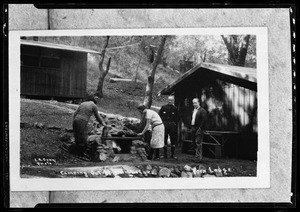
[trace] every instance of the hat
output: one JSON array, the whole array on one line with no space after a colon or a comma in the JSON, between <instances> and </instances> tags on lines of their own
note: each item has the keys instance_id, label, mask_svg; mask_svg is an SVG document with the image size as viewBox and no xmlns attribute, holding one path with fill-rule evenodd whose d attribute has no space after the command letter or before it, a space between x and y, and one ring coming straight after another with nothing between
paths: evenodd
<instances>
[{"instance_id":1,"label":"hat","mask_svg":"<svg viewBox=\"0 0 300 212\"><path fill-rule=\"evenodd\" d=\"M142 104L141 104L137 106L137 109L141 111L144 111L146 108L146 106Z\"/></svg>"},{"instance_id":2,"label":"hat","mask_svg":"<svg viewBox=\"0 0 300 212\"><path fill-rule=\"evenodd\" d=\"M100 98L99 97L93 94L91 94L87 96L86 101L94 101L92 102L96 103L96 100Z\"/></svg>"}]
</instances>

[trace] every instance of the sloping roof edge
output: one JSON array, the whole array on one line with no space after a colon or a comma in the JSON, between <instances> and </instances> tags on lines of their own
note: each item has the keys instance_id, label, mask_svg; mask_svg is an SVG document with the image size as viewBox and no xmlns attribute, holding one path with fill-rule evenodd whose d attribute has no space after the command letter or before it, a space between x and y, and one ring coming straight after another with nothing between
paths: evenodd
<instances>
[{"instance_id":1,"label":"sloping roof edge","mask_svg":"<svg viewBox=\"0 0 300 212\"><path fill-rule=\"evenodd\" d=\"M75 46L71 46L60 44L51 43L47 42L36 41L28 40L21 39L21 45L26 45L42 47L56 49L72 51L81 52L89 53L100 54L100 52Z\"/></svg>"},{"instance_id":2,"label":"sloping roof edge","mask_svg":"<svg viewBox=\"0 0 300 212\"><path fill-rule=\"evenodd\" d=\"M257 83L256 73L256 69L252 68L235 66L219 64L209 63L200 63L188 71L186 72L180 77L172 83L168 85L160 91L159 90L158 95L169 94L171 94L173 88L178 84L187 78L195 72L201 68L202 68L222 74L234 78L236 78L247 81L253 84Z\"/></svg>"},{"instance_id":3,"label":"sloping roof edge","mask_svg":"<svg viewBox=\"0 0 300 212\"><path fill-rule=\"evenodd\" d=\"M164 94L164 92L168 91L166 90L170 90L170 89L181 81L183 80L193 73L201 67L201 64L199 64L197 65L188 71L183 74L183 75L173 82L168 85L160 91L159 90L158 95Z\"/></svg>"}]
</instances>

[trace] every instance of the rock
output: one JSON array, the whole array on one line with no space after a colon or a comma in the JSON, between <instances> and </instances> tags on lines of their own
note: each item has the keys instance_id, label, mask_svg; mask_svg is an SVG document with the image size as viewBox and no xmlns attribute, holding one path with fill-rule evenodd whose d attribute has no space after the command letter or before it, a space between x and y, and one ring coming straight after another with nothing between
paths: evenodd
<instances>
[{"instance_id":1,"label":"rock","mask_svg":"<svg viewBox=\"0 0 300 212\"><path fill-rule=\"evenodd\" d=\"M202 169L201 170L197 170L195 171L197 172L193 173L193 177L202 177Z\"/></svg>"},{"instance_id":2,"label":"rock","mask_svg":"<svg viewBox=\"0 0 300 212\"><path fill-rule=\"evenodd\" d=\"M193 175L196 175L197 170L196 167L193 167L191 170Z\"/></svg>"},{"instance_id":3,"label":"rock","mask_svg":"<svg viewBox=\"0 0 300 212\"><path fill-rule=\"evenodd\" d=\"M146 171L142 171L142 173L146 178L148 175Z\"/></svg>"},{"instance_id":4,"label":"rock","mask_svg":"<svg viewBox=\"0 0 300 212\"><path fill-rule=\"evenodd\" d=\"M46 128L56 130L61 130L63 128L56 126L50 125ZM43 128L43 127L42 126L42 128Z\"/></svg>"},{"instance_id":5,"label":"rock","mask_svg":"<svg viewBox=\"0 0 300 212\"><path fill-rule=\"evenodd\" d=\"M100 152L99 157L100 162L101 161L105 161L107 158L107 154L102 152Z\"/></svg>"},{"instance_id":6,"label":"rock","mask_svg":"<svg viewBox=\"0 0 300 212\"><path fill-rule=\"evenodd\" d=\"M193 177L193 173L191 172L187 172L187 176L188 178L192 178Z\"/></svg>"},{"instance_id":7,"label":"rock","mask_svg":"<svg viewBox=\"0 0 300 212\"><path fill-rule=\"evenodd\" d=\"M142 173L141 170L134 166L123 166L124 172L124 173L133 174L141 174Z\"/></svg>"},{"instance_id":8,"label":"rock","mask_svg":"<svg viewBox=\"0 0 300 212\"><path fill-rule=\"evenodd\" d=\"M95 142L96 141L99 145L101 142L101 136L99 135L90 135L89 137L88 135L87 142Z\"/></svg>"},{"instance_id":9,"label":"rock","mask_svg":"<svg viewBox=\"0 0 300 212\"><path fill-rule=\"evenodd\" d=\"M60 141L65 142L72 140L71 139L71 135L67 134L68 133L64 133L59 136Z\"/></svg>"},{"instance_id":10,"label":"rock","mask_svg":"<svg viewBox=\"0 0 300 212\"><path fill-rule=\"evenodd\" d=\"M34 125L34 127L39 128L41 129L45 127L44 124L35 122Z\"/></svg>"},{"instance_id":11,"label":"rock","mask_svg":"<svg viewBox=\"0 0 300 212\"><path fill-rule=\"evenodd\" d=\"M169 177L171 173L171 170L167 168L161 168L159 171L158 175L161 177Z\"/></svg>"},{"instance_id":12,"label":"rock","mask_svg":"<svg viewBox=\"0 0 300 212\"><path fill-rule=\"evenodd\" d=\"M149 164L146 165L146 170L151 171L152 170L152 166Z\"/></svg>"},{"instance_id":13,"label":"rock","mask_svg":"<svg viewBox=\"0 0 300 212\"><path fill-rule=\"evenodd\" d=\"M175 174L180 176L181 174L181 170L180 172L179 168L175 167L174 170Z\"/></svg>"},{"instance_id":14,"label":"rock","mask_svg":"<svg viewBox=\"0 0 300 212\"><path fill-rule=\"evenodd\" d=\"M138 160L136 155L132 155L125 161L128 161L133 162Z\"/></svg>"},{"instance_id":15,"label":"rock","mask_svg":"<svg viewBox=\"0 0 300 212\"><path fill-rule=\"evenodd\" d=\"M223 177L223 174L221 169L219 168L215 171L215 175L218 177Z\"/></svg>"},{"instance_id":16,"label":"rock","mask_svg":"<svg viewBox=\"0 0 300 212\"><path fill-rule=\"evenodd\" d=\"M65 128L66 133L67 132L71 132L72 133L73 132L73 128Z\"/></svg>"},{"instance_id":17,"label":"rock","mask_svg":"<svg viewBox=\"0 0 300 212\"><path fill-rule=\"evenodd\" d=\"M212 167L209 167L207 173L210 174L214 174L214 171L210 168Z\"/></svg>"},{"instance_id":18,"label":"rock","mask_svg":"<svg viewBox=\"0 0 300 212\"><path fill-rule=\"evenodd\" d=\"M210 177L217 177L215 175L207 174L201 176L205 178Z\"/></svg>"},{"instance_id":19,"label":"rock","mask_svg":"<svg viewBox=\"0 0 300 212\"><path fill-rule=\"evenodd\" d=\"M190 172L182 171L181 173L181 177L184 178L192 178L193 176L192 172Z\"/></svg>"},{"instance_id":20,"label":"rock","mask_svg":"<svg viewBox=\"0 0 300 212\"><path fill-rule=\"evenodd\" d=\"M143 165L137 165L136 168L140 170L143 170Z\"/></svg>"},{"instance_id":21,"label":"rock","mask_svg":"<svg viewBox=\"0 0 300 212\"><path fill-rule=\"evenodd\" d=\"M138 140L133 140L132 142L132 146L135 146L137 148L143 148L147 146L148 144L142 141Z\"/></svg>"},{"instance_id":22,"label":"rock","mask_svg":"<svg viewBox=\"0 0 300 212\"><path fill-rule=\"evenodd\" d=\"M102 172L102 173L105 177L109 176L113 175L112 174L111 170L107 169L103 169Z\"/></svg>"},{"instance_id":23,"label":"rock","mask_svg":"<svg viewBox=\"0 0 300 212\"><path fill-rule=\"evenodd\" d=\"M23 128L27 128L31 127L31 124L24 122L20 122L20 127Z\"/></svg>"},{"instance_id":24,"label":"rock","mask_svg":"<svg viewBox=\"0 0 300 212\"><path fill-rule=\"evenodd\" d=\"M156 168L155 168L151 170L151 174L155 176L159 173L158 172Z\"/></svg>"},{"instance_id":25,"label":"rock","mask_svg":"<svg viewBox=\"0 0 300 212\"><path fill-rule=\"evenodd\" d=\"M184 171L188 172L192 170L192 168L188 165L186 165L183 167Z\"/></svg>"},{"instance_id":26,"label":"rock","mask_svg":"<svg viewBox=\"0 0 300 212\"><path fill-rule=\"evenodd\" d=\"M206 167L204 165L200 164L198 167L199 170L203 169L206 170Z\"/></svg>"},{"instance_id":27,"label":"rock","mask_svg":"<svg viewBox=\"0 0 300 212\"><path fill-rule=\"evenodd\" d=\"M144 161L147 160L147 154L144 148L137 148L136 151L139 156L143 162Z\"/></svg>"},{"instance_id":28,"label":"rock","mask_svg":"<svg viewBox=\"0 0 300 212\"><path fill-rule=\"evenodd\" d=\"M171 172L170 175L172 178L178 178L178 175L174 173Z\"/></svg>"},{"instance_id":29,"label":"rock","mask_svg":"<svg viewBox=\"0 0 300 212\"><path fill-rule=\"evenodd\" d=\"M222 172L217 172L214 174L218 177L223 177L223 176Z\"/></svg>"},{"instance_id":30,"label":"rock","mask_svg":"<svg viewBox=\"0 0 300 212\"><path fill-rule=\"evenodd\" d=\"M137 151L135 147L133 146L131 146L130 153L133 154L137 154Z\"/></svg>"},{"instance_id":31,"label":"rock","mask_svg":"<svg viewBox=\"0 0 300 212\"><path fill-rule=\"evenodd\" d=\"M227 175L227 171L224 167L222 170L224 175Z\"/></svg>"},{"instance_id":32,"label":"rock","mask_svg":"<svg viewBox=\"0 0 300 212\"><path fill-rule=\"evenodd\" d=\"M183 171L181 173L181 178L187 178L188 177L187 172Z\"/></svg>"},{"instance_id":33,"label":"rock","mask_svg":"<svg viewBox=\"0 0 300 212\"><path fill-rule=\"evenodd\" d=\"M107 151L105 149L101 148L97 149L97 152L102 153L107 153Z\"/></svg>"}]
</instances>

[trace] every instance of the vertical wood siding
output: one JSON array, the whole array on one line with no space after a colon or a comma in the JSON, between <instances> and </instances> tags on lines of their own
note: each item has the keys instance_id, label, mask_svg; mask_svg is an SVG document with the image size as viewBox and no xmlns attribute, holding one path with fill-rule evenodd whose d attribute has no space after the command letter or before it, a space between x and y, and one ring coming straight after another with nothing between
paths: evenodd
<instances>
[{"instance_id":1,"label":"vertical wood siding","mask_svg":"<svg viewBox=\"0 0 300 212\"><path fill-rule=\"evenodd\" d=\"M253 129L257 128L257 124L250 120L256 120L256 108L257 106L255 100L256 96L256 92L237 85L224 82L220 80L216 80L217 81L213 82L212 81L201 87L201 96L202 104L209 113L210 118L209 123L210 130L220 130L237 131L241 131L246 125L253 124Z\"/></svg>"},{"instance_id":2,"label":"vertical wood siding","mask_svg":"<svg viewBox=\"0 0 300 212\"><path fill-rule=\"evenodd\" d=\"M22 46L21 51L22 64L21 67L21 95L28 95L42 96L55 97L61 97L80 98L84 97L86 92L87 60L87 54L83 53L67 51L61 51L50 49L26 47ZM43 67L41 66L52 66L56 68ZM37 65L35 58L40 62Z\"/></svg>"}]
</instances>

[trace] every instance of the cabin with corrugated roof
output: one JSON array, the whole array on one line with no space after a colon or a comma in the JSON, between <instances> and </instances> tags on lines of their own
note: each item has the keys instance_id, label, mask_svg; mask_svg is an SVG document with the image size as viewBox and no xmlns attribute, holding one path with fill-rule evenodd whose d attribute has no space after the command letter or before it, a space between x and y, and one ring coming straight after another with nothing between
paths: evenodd
<instances>
[{"instance_id":1,"label":"cabin with corrugated roof","mask_svg":"<svg viewBox=\"0 0 300 212\"><path fill-rule=\"evenodd\" d=\"M225 157L235 158L256 159L257 155L257 84L256 69L243 67L209 63L201 63L188 71L175 81L167 86L159 92L159 95L175 95L175 104L178 108L181 118L178 131L179 133L178 141L182 144L182 150L187 153L191 144L189 132L185 130L186 123L186 116L191 114L193 108L192 103L192 98L199 98L201 106L207 110L209 116L205 135L203 145L204 156L220 158Z\"/></svg>"},{"instance_id":2,"label":"cabin with corrugated roof","mask_svg":"<svg viewBox=\"0 0 300 212\"><path fill-rule=\"evenodd\" d=\"M57 99L80 99L84 98L86 94L87 74L87 53L101 54L99 52L79 47L29 40L21 39L21 96L36 98Z\"/></svg>"}]
</instances>

